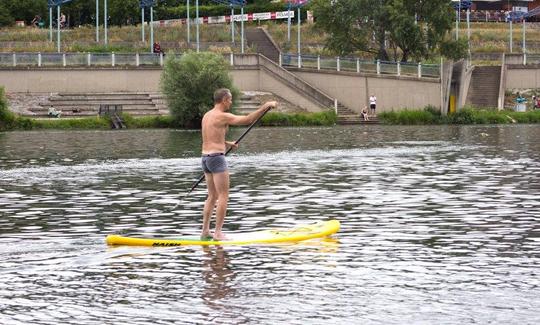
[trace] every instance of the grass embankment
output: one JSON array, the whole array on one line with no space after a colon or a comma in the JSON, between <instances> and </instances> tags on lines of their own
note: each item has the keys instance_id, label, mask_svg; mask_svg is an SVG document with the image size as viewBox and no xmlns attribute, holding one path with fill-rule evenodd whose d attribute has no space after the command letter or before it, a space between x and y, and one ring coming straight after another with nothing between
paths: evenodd
<instances>
[{"instance_id":1,"label":"grass embankment","mask_svg":"<svg viewBox=\"0 0 540 325\"><path fill-rule=\"evenodd\" d=\"M12 117L9 122L2 127L2 117L0 114L0 130L29 130L52 129L62 130L77 129L89 129L106 130L111 129L111 120L107 117L68 118L33 119L26 117L20 117L11 113ZM131 129L152 128L174 128L174 123L172 117L168 116L133 117L127 114L122 114L122 118L126 127Z\"/></svg>"},{"instance_id":2,"label":"grass embankment","mask_svg":"<svg viewBox=\"0 0 540 325\"><path fill-rule=\"evenodd\" d=\"M7 102L4 95L4 89L0 86L0 131L13 130L28 130L51 129L65 130L72 129L99 129L104 130L111 129L111 120L107 117L67 118L34 119L26 117L21 117L9 111ZM337 117L334 111L329 111L317 113L305 113L289 114L272 112L263 117L261 121L261 125L266 126L330 126L335 124ZM158 116L136 117L123 113L122 116L124 123L128 129L157 128L174 128L178 127L172 116Z\"/></svg>"},{"instance_id":3,"label":"grass embankment","mask_svg":"<svg viewBox=\"0 0 540 325\"><path fill-rule=\"evenodd\" d=\"M330 126L336 124L337 116L333 110L323 111L325 112L311 113L303 113L287 114L283 113L271 112L264 116L261 121L261 125L266 126Z\"/></svg>"},{"instance_id":4,"label":"grass embankment","mask_svg":"<svg viewBox=\"0 0 540 325\"><path fill-rule=\"evenodd\" d=\"M502 110L502 111L481 109L465 108L456 113L445 116L441 115L436 109L431 108L427 108L423 110L405 110L397 112L384 112L377 115L382 124L399 125L426 125L449 124L498 124L521 123L540 123L540 110L523 112L516 112L508 110Z\"/></svg>"},{"instance_id":5,"label":"grass embankment","mask_svg":"<svg viewBox=\"0 0 540 325\"><path fill-rule=\"evenodd\" d=\"M97 44L95 40L95 27L90 25L61 31L62 51L69 52L115 52L129 53L149 51L149 26L146 27L146 43L141 42L141 26L113 26L109 28L108 37L109 45ZM11 27L2 29L0 36L0 52L56 52L56 42L48 42L49 33L48 29L38 29L30 27ZM509 52L509 23L471 23L471 52ZM231 31L229 23L224 25L200 25L200 40L204 43L230 43L210 47L210 51L223 52L240 52L240 29L238 25L235 30L237 34L235 47L231 46ZM325 48L325 41L329 36L320 30L316 29L314 24L303 23L301 27L301 39L302 53L325 56L336 56L337 54ZM291 27L291 42L287 41L287 24L283 22L263 22L269 33L284 52L297 53L297 27L294 23ZM161 43L173 42L179 45L174 51L184 51L187 47L187 26L154 26L154 40ZM536 46L540 37L540 30L534 24L529 23L526 30L526 37L528 45L527 53L540 53L540 47ZM513 29L514 52L520 52L522 39L522 24L514 24ZM466 37L467 33L466 23L460 23L460 37ZM195 28L191 29L191 44L195 44ZM367 58L366 53L358 52L350 55ZM257 23L248 23L246 28L255 26ZM247 48L247 52L251 52L255 49ZM164 46L165 51L172 50ZM52 37L56 38L55 30Z\"/></svg>"},{"instance_id":6,"label":"grass embankment","mask_svg":"<svg viewBox=\"0 0 540 325\"><path fill-rule=\"evenodd\" d=\"M68 118L35 119L24 117L19 117L11 113L9 121L6 125L2 123L3 117L0 112L0 131L7 130L28 130L51 129L65 130L72 129L99 129L104 130L111 129L111 121L108 117ZM335 112L329 111L318 113L299 113L295 114L275 113L268 113L261 121L261 125L266 126L330 126L335 124L336 120ZM171 116L134 117L127 114L121 114L125 125L129 129L158 128L176 128L177 126L175 122Z\"/></svg>"},{"instance_id":7,"label":"grass embankment","mask_svg":"<svg viewBox=\"0 0 540 325\"><path fill-rule=\"evenodd\" d=\"M113 26L108 29L108 45L103 45L103 30L101 29L100 43L95 43L95 26L83 26L76 28L61 31L61 48L63 52L108 52L125 53L148 52L150 48L150 30L147 25L145 32L146 42L141 41L142 30L140 26ZM11 27L2 29L0 36L0 52L57 52L56 35L56 29L53 34L53 42L49 42L49 30L30 27ZM217 43L217 45L210 46L209 50L222 53L239 52L240 36L236 37L237 49L231 48L231 31L229 25L200 25L200 43ZM177 51L188 48L187 37L187 26L154 26L154 41L162 44L162 50L167 51L171 50L165 43L172 42L179 48L171 49ZM191 45L195 47L195 28L191 28ZM246 46L248 52L252 49Z\"/></svg>"}]
</instances>

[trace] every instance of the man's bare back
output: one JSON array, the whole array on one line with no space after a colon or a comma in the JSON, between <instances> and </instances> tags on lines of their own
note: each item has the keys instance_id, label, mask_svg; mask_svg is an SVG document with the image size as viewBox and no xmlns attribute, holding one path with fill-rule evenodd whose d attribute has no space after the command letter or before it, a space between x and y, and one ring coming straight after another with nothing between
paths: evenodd
<instances>
[{"instance_id":1,"label":"man's bare back","mask_svg":"<svg viewBox=\"0 0 540 325\"><path fill-rule=\"evenodd\" d=\"M228 130L227 118L225 117L226 113L217 108L213 108L204 115L202 122L202 153L205 154L217 153L226 151L225 136Z\"/></svg>"}]
</instances>

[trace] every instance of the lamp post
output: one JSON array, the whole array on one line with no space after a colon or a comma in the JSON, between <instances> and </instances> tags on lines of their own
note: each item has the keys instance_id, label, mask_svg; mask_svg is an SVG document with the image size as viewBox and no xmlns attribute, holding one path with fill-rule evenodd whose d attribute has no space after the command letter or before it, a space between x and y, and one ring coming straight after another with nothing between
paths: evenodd
<instances>
[{"instance_id":1,"label":"lamp post","mask_svg":"<svg viewBox=\"0 0 540 325\"><path fill-rule=\"evenodd\" d=\"M190 44L190 0L186 0L187 12L186 22L187 24L187 43Z\"/></svg>"},{"instance_id":2,"label":"lamp post","mask_svg":"<svg viewBox=\"0 0 540 325\"><path fill-rule=\"evenodd\" d=\"M96 17L95 15L96 21L96 43L100 42L99 41L99 0L96 0Z\"/></svg>"},{"instance_id":3,"label":"lamp post","mask_svg":"<svg viewBox=\"0 0 540 325\"><path fill-rule=\"evenodd\" d=\"M196 51L199 52L200 48L199 23L199 0L196 0Z\"/></svg>"},{"instance_id":4,"label":"lamp post","mask_svg":"<svg viewBox=\"0 0 540 325\"><path fill-rule=\"evenodd\" d=\"M151 6L150 9L150 52L153 53L154 36L153 25L153 6Z\"/></svg>"},{"instance_id":5,"label":"lamp post","mask_svg":"<svg viewBox=\"0 0 540 325\"><path fill-rule=\"evenodd\" d=\"M526 20L524 16L523 18L523 26L522 47L522 51L525 55L526 51Z\"/></svg>"},{"instance_id":6,"label":"lamp post","mask_svg":"<svg viewBox=\"0 0 540 325\"><path fill-rule=\"evenodd\" d=\"M104 44L107 45L108 43L108 13L107 4L107 0L104 0Z\"/></svg>"},{"instance_id":7,"label":"lamp post","mask_svg":"<svg viewBox=\"0 0 540 325\"><path fill-rule=\"evenodd\" d=\"M235 40L235 33L234 16L234 8L232 4L230 5L231 9L231 15L230 19L231 29L231 35L232 43L234 46Z\"/></svg>"},{"instance_id":8,"label":"lamp post","mask_svg":"<svg viewBox=\"0 0 540 325\"><path fill-rule=\"evenodd\" d=\"M58 5L57 8L57 52L60 53L60 18L60 5Z\"/></svg>"},{"instance_id":9,"label":"lamp post","mask_svg":"<svg viewBox=\"0 0 540 325\"><path fill-rule=\"evenodd\" d=\"M145 21L145 15L144 10L145 12L145 7L142 7L141 10L141 24L142 30L141 28L142 41L144 44L145 40L145 25L144 27Z\"/></svg>"}]
</instances>

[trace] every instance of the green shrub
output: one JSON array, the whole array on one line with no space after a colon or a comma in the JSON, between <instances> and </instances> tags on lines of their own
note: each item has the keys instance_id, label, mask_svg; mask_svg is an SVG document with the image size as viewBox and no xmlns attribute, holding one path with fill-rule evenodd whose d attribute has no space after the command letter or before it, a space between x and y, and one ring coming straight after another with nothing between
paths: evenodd
<instances>
[{"instance_id":1,"label":"green shrub","mask_svg":"<svg viewBox=\"0 0 540 325\"><path fill-rule=\"evenodd\" d=\"M15 114L10 111L8 107L8 103L5 94L4 88L0 86L0 131L5 130L7 130L13 128L16 120L16 118Z\"/></svg>"},{"instance_id":2,"label":"green shrub","mask_svg":"<svg viewBox=\"0 0 540 325\"><path fill-rule=\"evenodd\" d=\"M232 80L229 74L228 65L222 55L208 52L194 53L196 52L189 52L178 58L168 55L161 77L160 86L167 99L168 105L176 125L182 127L195 128L199 128L203 114L213 107L213 94L216 89L221 88L230 88L233 94L233 100L237 99L239 91L234 88Z\"/></svg>"},{"instance_id":3,"label":"green shrub","mask_svg":"<svg viewBox=\"0 0 540 325\"><path fill-rule=\"evenodd\" d=\"M540 123L540 110L524 112L504 111L499 111L495 109L476 109L469 107L464 108L456 113L446 116L442 116L438 109L429 105L423 110L404 110L397 112L383 112L377 115L382 124L399 125L437 124L503 124L516 122L519 123Z\"/></svg>"},{"instance_id":4,"label":"green shrub","mask_svg":"<svg viewBox=\"0 0 540 325\"><path fill-rule=\"evenodd\" d=\"M123 113L122 118L127 128L168 128L174 126L174 119L170 116L157 116L133 117L127 113Z\"/></svg>"},{"instance_id":5,"label":"green shrub","mask_svg":"<svg viewBox=\"0 0 540 325\"><path fill-rule=\"evenodd\" d=\"M261 123L264 126L330 126L336 124L337 116L333 110L328 110L323 112L311 113L300 113L290 114L275 112L269 112L262 118Z\"/></svg>"},{"instance_id":6,"label":"green shrub","mask_svg":"<svg viewBox=\"0 0 540 325\"><path fill-rule=\"evenodd\" d=\"M88 118L72 119L66 118L52 119L39 119L33 120L32 128L39 129L111 129L110 119L106 118L94 117L90 117Z\"/></svg>"},{"instance_id":7,"label":"green shrub","mask_svg":"<svg viewBox=\"0 0 540 325\"><path fill-rule=\"evenodd\" d=\"M14 126L15 129L30 130L34 128L35 126L34 120L30 118L24 117L17 117L16 120L16 122Z\"/></svg>"},{"instance_id":8,"label":"green shrub","mask_svg":"<svg viewBox=\"0 0 540 325\"><path fill-rule=\"evenodd\" d=\"M440 110L432 106L428 106L423 110L404 110L397 112L392 111L390 112L383 112L378 115L379 120L384 124L418 125L419 124L423 125L428 124L437 124L444 123L445 119L441 115Z\"/></svg>"},{"instance_id":9,"label":"green shrub","mask_svg":"<svg viewBox=\"0 0 540 325\"><path fill-rule=\"evenodd\" d=\"M475 118L474 109L470 108L464 108L455 113L450 115L450 123L453 124L474 124L475 122Z\"/></svg>"}]
</instances>

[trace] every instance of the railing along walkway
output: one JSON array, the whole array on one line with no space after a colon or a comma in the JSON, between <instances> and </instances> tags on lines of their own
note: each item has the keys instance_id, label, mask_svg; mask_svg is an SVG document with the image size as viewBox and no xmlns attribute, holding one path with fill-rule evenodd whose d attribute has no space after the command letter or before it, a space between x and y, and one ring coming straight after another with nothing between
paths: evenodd
<instances>
[{"instance_id":1,"label":"railing along walkway","mask_svg":"<svg viewBox=\"0 0 540 325\"><path fill-rule=\"evenodd\" d=\"M293 67L307 69L342 71L355 72L361 74L368 73L380 75L411 76L421 78L440 78L440 65L434 64L429 64L402 62L392 62L376 60L372 61L362 60L358 58L340 57L332 58L309 55L285 54L281 54L280 59L280 65L287 67Z\"/></svg>"},{"instance_id":2,"label":"railing along walkway","mask_svg":"<svg viewBox=\"0 0 540 325\"><path fill-rule=\"evenodd\" d=\"M170 56L180 57L182 53L169 53L165 54L149 53L33 53L14 53L0 53L0 67L104 67L142 67L163 66L165 57ZM400 75L415 76L422 78L440 78L440 66L432 64L408 63L378 61L365 61L355 58L331 58L316 56L304 55L280 54L280 67L295 67L322 70L349 71L360 73L371 73L402 76ZM256 54L231 54L224 54L225 59L234 66L236 61L246 61L238 58L248 56L256 56Z\"/></svg>"}]
</instances>

